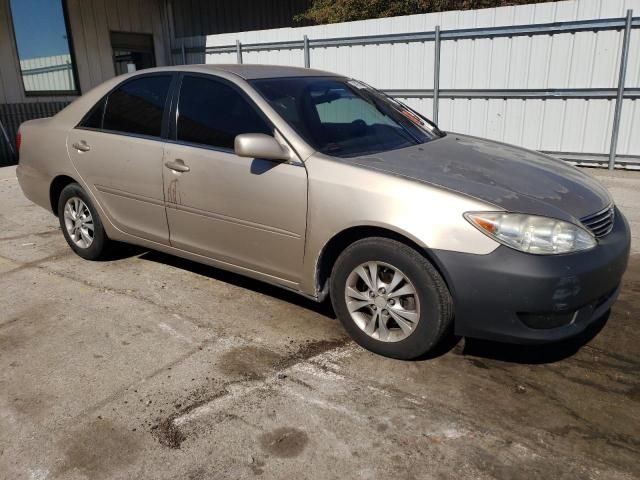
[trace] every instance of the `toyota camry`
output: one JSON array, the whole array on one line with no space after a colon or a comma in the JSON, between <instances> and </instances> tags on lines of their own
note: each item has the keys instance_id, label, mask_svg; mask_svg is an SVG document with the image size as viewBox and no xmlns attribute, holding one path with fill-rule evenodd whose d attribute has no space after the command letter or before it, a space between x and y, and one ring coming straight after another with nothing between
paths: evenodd
<instances>
[{"instance_id":1,"label":"toyota camry","mask_svg":"<svg viewBox=\"0 0 640 480\"><path fill-rule=\"evenodd\" d=\"M433 349L446 333L511 342L544 343L575 336L604 315L615 301L629 256L630 228L606 189L584 171L541 153L475 137L443 131L417 111L362 82L336 74L311 69L252 65L199 65L150 69L115 78L85 94L52 118L29 121L20 127L18 179L27 198L56 214L69 247L86 260L99 259L116 241L136 244L249 276L296 292L319 302L330 296L336 315L357 344L385 356L406 359L418 357Z\"/></svg>"}]
</instances>

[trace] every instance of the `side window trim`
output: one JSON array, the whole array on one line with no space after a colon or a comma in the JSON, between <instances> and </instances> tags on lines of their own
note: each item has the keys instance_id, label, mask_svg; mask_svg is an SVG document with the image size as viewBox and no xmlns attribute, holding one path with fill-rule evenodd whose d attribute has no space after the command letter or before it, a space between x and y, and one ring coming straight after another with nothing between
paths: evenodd
<instances>
[{"instance_id":1,"label":"side window trim","mask_svg":"<svg viewBox=\"0 0 640 480\"><path fill-rule=\"evenodd\" d=\"M211 145L180 140L177 139L180 94L184 77L197 77L228 86L238 93L265 123L269 128L273 129L274 133L278 130L267 116L246 93L243 89L233 82L229 80L214 74L180 71L176 83L174 98L171 107L169 133L166 141L169 143L225 153L229 153L234 154L234 148L220 147Z\"/></svg>"},{"instance_id":2,"label":"side window trim","mask_svg":"<svg viewBox=\"0 0 640 480\"><path fill-rule=\"evenodd\" d=\"M166 142L169 138L170 124L170 109L172 105L178 85L178 75L174 72L169 71L165 72L161 72L145 73L131 77L117 84L105 94L91 107L74 128L75 129L99 132L129 137L146 139ZM171 79L164 106L161 127L161 136L155 136L118 131L103 128L104 124L104 118L110 95L115 91L130 82L135 80L156 76L171 76ZM102 102L101 128L86 127L82 125L87 119L95 107Z\"/></svg>"},{"instance_id":3,"label":"side window trim","mask_svg":"<svg viewBox=\"0 0 640 480\"><path fill-rule=\"evenodd\" d=\"M172 77L164 106L161 129L161 137L165 142L169 140L171 129L171 110L175 97L177 97L179 93L180 74L176 72L172 72Z\"/></svg>"}]
</instances>

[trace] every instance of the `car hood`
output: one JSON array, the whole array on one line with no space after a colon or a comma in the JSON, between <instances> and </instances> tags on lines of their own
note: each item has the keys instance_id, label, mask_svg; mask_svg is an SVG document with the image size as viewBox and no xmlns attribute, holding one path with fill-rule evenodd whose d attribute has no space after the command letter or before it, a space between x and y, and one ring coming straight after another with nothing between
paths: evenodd
<instances>
[{"instance_id":1,"label":"car hood","mask_svg":"<svg viewBox=\"0 0 640 480\"><path fill-rule=\"evenodd\" d=\"M348 162L367 168L405 177L458 192L495 205L508 211L553 217L573 221L602 210L613 202L606 189L596 180L577 168L549 156L517 147L474 137L451 133L446 136L428 143L369 156L344 159Z\"/></svg>"}]
</instances>

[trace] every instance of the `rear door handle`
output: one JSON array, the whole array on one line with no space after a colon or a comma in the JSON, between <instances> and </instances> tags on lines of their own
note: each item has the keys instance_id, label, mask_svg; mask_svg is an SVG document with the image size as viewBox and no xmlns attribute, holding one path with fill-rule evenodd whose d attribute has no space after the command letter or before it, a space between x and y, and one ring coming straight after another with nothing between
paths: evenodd
<instances>
[{"instance_id":1,"label":"rear door handle","mask_svg":"<svg viewBox=\"0 0 640 480\"><path fill-rule=\"evenodd\" d=\"M190 167L186 165L185 165L184 161L180 159L176 159L175 161L169 161L165 162L165 166L170 169L176 172L185 173L190 171Z\"/></svg>"},{"instance_id":2,"label":"rear door handle","mask_svg":"<svg viewBox=\"0 0 640 480\"><path fill-rule=\"evenodd\" d=\"M83 140L75 143L71 146L80 152L87 152L91 150L90 146L86 143L87 142Z\"/></svg>"}]
</instances>

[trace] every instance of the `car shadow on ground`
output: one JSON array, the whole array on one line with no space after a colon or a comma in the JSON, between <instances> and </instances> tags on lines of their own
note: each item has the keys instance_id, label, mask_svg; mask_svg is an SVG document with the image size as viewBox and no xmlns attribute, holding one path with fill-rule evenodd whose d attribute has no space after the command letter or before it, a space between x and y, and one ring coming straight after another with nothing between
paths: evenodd
<instances>
[{"instance_id":1,"label":"car shadow on ground","mask_svg":"<svg viewBox=\"0 0 640 480\"><path fill-rule=\"evenodd\" d=\"M578 336L564 341L549 344L535 345L526 345L510 344L469 338L463 339L452 332L448 332L436 348L414 361L429 361L445 355L453 351L457 354L469 357L476 357L518 364L544 364L557 362L571 357L592 340L605 326L609 318L608 312ZM238 274L168 254L131 245L122 245L114 249L104 260L113 261L136 256L141 259L164 264L265 295L270 296L312 311L337 322L330 300L319 303L290 291Z\"/></svg>"},{"instance_id":2,"label":"car shadow on ground","mask_svg":"<svg viewBox=\"0 0 640 480\"><path fill-rule=\"evenodd\" d=\"M315 312L333 320L337 320L330 302L326 301L319 303L288 290L238 274L175 256L152 250L140 250L136 255L141 259L160 263L184 270L219 281L262 294L270 296Z\"/></svg>"}]
</instances>

